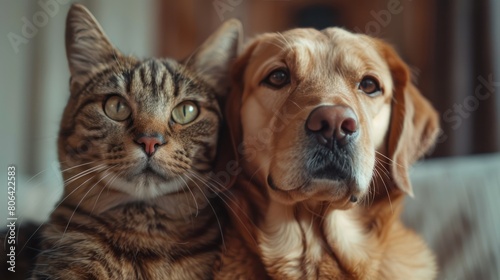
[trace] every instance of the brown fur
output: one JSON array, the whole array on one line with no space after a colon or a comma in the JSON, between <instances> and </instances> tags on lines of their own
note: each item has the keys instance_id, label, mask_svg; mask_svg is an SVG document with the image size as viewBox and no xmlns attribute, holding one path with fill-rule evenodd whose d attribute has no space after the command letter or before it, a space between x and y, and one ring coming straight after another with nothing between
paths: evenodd
<instances>
[{"instance_id":1,"label":"brown fur","mask_svg":"<svg viewBox=\"0 0 500 280\"><path fill-rule=\"evenodd\" d=\"M63 196L43 230L42 251L38 257L33 275L34 279L210 279L213 263L218 258L221 242L221 228L224 224L224 213L216 198L221 189L211 182L212 167L215 156L221 116L218 101L228 90L225 80L231 60L236 56L241 27L238 21L228 21L201 46L198 51L183 64L171 59L139 59L122 54L112 46L94 17L82 5L73 5L68 14L66 30L66 47L71 77L71 94L63 115L58 142L59 158L65 186ZM191 104L198 111L191 120L184 122L181 116L188 115L182 104ZM156 145L149 145L142 141L147 137L160 139ZM113 106L109 101L118 98L122 101ZM129 112L129 113L122 116L118 112Z\"/></svg>"},{"instance_id":2,"label":"brown fur","mask_svg":"<svg viewBox=\"0 0 500 280\"><path fill-rule=\"evenodd\" d=\"M403 205L404 193L413 194L408 175L408 167L428 150L435 140L438 127L436 112L411 83L408 69L392 48L381 41L362 35L356 35L337 28L321 30L296 29L282 33L261 35L251 42L235 63L233 75L233 88L226 105L226 115L231 133L234 157L239 159L241 172L235 179L235 184L227 196L232 223L225 233L225 251L220 263L215 266L215 279L433 279L436 275L436 265L433 255L418 236L403 225L399 218ZM328 181L311 178L304 163L312 146L304 127L310 113L319 105L349 105L359 118L360 136L348 162L352 170L352 181ZM288 69L291 83L279 89L271 88L262 82L272 71L279 68ZM359 91L357 85L365 75L375 76L380 83L383 93L373 98ZM357 204L350 201L351 195L362 198Z\"/></svg>"}]
</instances>

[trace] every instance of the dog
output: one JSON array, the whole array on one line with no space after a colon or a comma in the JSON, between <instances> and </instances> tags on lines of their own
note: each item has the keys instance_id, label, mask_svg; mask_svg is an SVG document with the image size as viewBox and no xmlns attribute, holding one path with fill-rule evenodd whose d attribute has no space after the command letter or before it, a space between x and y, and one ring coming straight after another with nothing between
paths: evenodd
<instances>
[{"instance_id":1,"label":"dog","mask_svg":"<svg viewBox=\"0 0 500 280\"><path fill-rule=\"evenodd\" d=\"M225 232L225 251L214 267L215 279L435 279L437 270L434 256L420 237L403 225L399 218L405 194L413 195L408 173L409 166L432 148L439 128L437 113L412 83L409 69L391 46L381 40L360 34L354 34L340 28L328 28L321 31L310 29L294 29L281 33L265 33L251 40L233 65L231 92L226 102L226 118L230 136L229 157L237 160L240 169L225 197L232 224Z\"/></svg>"}]
</instances>

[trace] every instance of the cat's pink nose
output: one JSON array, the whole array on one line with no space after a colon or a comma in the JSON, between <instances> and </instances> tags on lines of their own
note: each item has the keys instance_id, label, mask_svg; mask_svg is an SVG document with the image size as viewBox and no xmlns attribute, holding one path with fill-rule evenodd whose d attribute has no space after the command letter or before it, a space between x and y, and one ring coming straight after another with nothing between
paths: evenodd
<instances>
[{"instance_id":1,"label":"cat's pink nose","mask_svg":"<svg viewBox=\"0 0 500 280\"><path fill-rule=\"evenodd\" d=\"M155 152L158 147L159 146L164 144L163 137L159 136L144 136L140 137L134 141L138 144L141 145L144 151L148 156L152 156Z\"/></svg>"}]
</instances>

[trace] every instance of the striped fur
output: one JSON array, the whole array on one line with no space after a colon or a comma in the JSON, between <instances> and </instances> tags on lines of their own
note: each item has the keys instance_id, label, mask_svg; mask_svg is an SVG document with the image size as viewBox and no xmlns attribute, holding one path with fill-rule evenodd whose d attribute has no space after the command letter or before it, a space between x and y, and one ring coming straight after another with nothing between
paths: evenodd
<instances>
[{"instance_id":1,"label":"striped fur","mask_svg":"<svg viewBox=\"0 0 500 280\"><path fill-rule=\"evenodd\" d=\"M82 5L73 5L68 15L66 30L66 48L71 74L70 88L71 94L62 118L58 143L59 158L65 185L63 196L43 230L42 253L38 256L33 278L38 279L210 279L213 264L219 253L221 242L221 228L226 217L217 199L218 187L211 182L212 166L215 156L221 117L218 101L228 91L224 80L230 63L236 53L241 27L238 21L227 21L185 64L169 59L150 59L142 60L123 55L113 47L92 15ZM198 108L198 115L190 122L182 124L172 116L174 108L188 100ZM117 95L122 101L116 108L130 108L130 116L120 121L111 117L106 106ZM153 135L164 142L156 146L153 154L148 157L145 144L137 140L144 136Z\"/></svg>"}]
</instances>

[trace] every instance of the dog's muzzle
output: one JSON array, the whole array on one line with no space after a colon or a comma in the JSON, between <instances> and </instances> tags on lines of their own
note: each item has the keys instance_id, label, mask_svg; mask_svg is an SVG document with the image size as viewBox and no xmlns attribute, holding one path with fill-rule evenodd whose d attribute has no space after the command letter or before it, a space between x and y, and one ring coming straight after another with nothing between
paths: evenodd
<instances>
[{"instance_id":1,"label":"dog's muzzle","mask_svg":"<svg viewBox=\"0 0 500 280\"><path fill-rule=\"evenodd\" d=\"M311 140L307 159L306 166L312 177L316 179L327 179L341 181L351 181L354 171L353 161L354 143L359 136L359 124L357 116L352 109L346 106L336 105L330 106L321 106L313 110L310 114L305 124L306 133L310 136Z\"/></svg>"}]
</instances>

